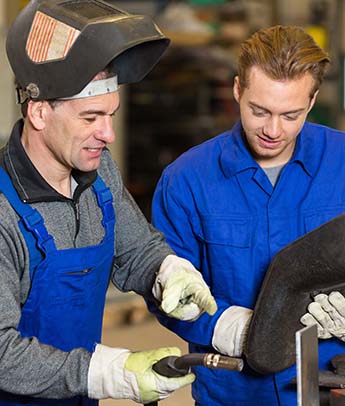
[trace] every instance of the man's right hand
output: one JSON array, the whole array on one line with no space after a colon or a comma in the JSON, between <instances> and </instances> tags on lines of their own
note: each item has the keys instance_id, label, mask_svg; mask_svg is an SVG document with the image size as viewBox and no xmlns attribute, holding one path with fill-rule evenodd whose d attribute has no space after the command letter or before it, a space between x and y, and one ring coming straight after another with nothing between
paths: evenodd
<instances>
[{"instance_id":1,"label":"man's right hand","mask_svg":"<svg viewBox=\"0 0 345 406\"><path fill-rule=\"evenodd\" d=\"M113 348L98 344L91 358L88 377L88 397L96 399L112 398L117 399L131 399L139 403L148 403L168 397L172 392L193 382L195 378L194 374L190 373L182 377L174 378L170 378L164 377L155 372L151 367L159 360L168 356L180 356L181 352L178 348L172 347L140 352L131 352L127 349Z\"/></svg>"},{"instance_id":2,"label":"man's right hand","mask_svg":"<svg viewBox=\"0 0 345 406\"><path fill-rule=\"evenodd\" d=\"M173 317L180 320L193 321L205 312L212 316L217 310L217 304L202 276L200 272L196 270L191 262L175 255L168 255L164 260L161 265L153 287L153 293L156 299L161 300L161 308L169 317Z\"/></svg>"}]
</instances>

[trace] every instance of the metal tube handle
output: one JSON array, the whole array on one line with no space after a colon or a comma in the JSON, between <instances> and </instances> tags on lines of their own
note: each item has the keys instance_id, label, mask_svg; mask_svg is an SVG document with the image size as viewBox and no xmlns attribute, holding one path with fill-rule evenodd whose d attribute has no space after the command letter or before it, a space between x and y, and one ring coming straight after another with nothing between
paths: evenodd
<instances>
[{"instance_id":1,"label":"metal tube handle","mask_svg":"<svg viewBox=\"0 0 345 406\"><path fill-rule=\"evenodd\" d=\"M243 369L243 360L239 358L228 357L218 354L209 353L203 354L194 353L192 354L187 354L179 357L175 356L170 356L163 358L153 365L153 370L163 376L170 377L179 377L188 374L191 366L203 366L208 368L221 369L240 371ZM157 401L146 404L146 406L158 406L158 402Z\"/></svg>"}]
</instances>

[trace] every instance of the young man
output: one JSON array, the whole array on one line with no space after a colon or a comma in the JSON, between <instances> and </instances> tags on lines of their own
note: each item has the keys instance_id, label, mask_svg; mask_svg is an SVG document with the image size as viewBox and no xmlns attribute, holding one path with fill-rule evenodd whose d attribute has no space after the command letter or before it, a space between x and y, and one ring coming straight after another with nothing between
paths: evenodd
<instances>
[{"instance_id":1,"label":"young man","mask_svg":"<svg viewBox=\"0 0 345 406\"><path fill-rule=\"evenodd\" d=\"M112 118L119 107L118 83L129 83L142 79L161 56L169 42L149 18L125 13L106 1L69 2L36 0L29 3L12 25L7 38L7 54L17 81L17 91L24 118L16 123L8 143L0 152L0 321L0 405L96 405L101 398L131 399L145 403L164 398L176 389L194 381L193 373L181 378L166 379L152 371L152 364L165 356L180 353L176 347L133 353L126 349L106 347L100 344L104 303L109 279L124 291L133 290L148 298L155 299L169 316L186 319L197 317L204 311L215 313L216 305L205 282L189 262L176 256L164 241L163 236L148 224L123 185L119 171L105 146L114 141Z\"/></svg>"},{"instance_id":2,"label":"young man","mask_svg":"<svg viewBox=\"0 0 345 406\"><path fill-rule=\"evenodd\" d=\"M193 323L172 320L160 315L161 322L189 342L191 352L217 351L232 356L241 356L245 343L247 330L263 278L272 258L280 249L312 229L345 211L345 135L338 131L305 121L314 104L329 60L324 50L320 49L309 35L299 27L274 26L257 32L242 44L239 55L238 74L234 81L234 96L240 107L240 121L229 131L193 148L180 157L165 170L158 184L153 201L153 217L155 226L164 233L170 246L180 255L189 260L201 271L217 301L218 311L214 316L204 315ZM247 366L242 373L215 370L195 369L197 378L193 386L193 396L198 406L219 406L242 405L250 406L296 405L296 391L290 380L297 375L294 367L277 374L261 376ZM345 348L340 340L333 338L320 343L320 369L327 369L329 359L335 354L343 352ZM311 306L310 313L322 313L318 321L332 313L330 302L325 294L324 303ZM325 338L342 336L333 328L319 335ZM308 312L302 321L307 322L312 316Z\"/></svg>"}]
</instances>

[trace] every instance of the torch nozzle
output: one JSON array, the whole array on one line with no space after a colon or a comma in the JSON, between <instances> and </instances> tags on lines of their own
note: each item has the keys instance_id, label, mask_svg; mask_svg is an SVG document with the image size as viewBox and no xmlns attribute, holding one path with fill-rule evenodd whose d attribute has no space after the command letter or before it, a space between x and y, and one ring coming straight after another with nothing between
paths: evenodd
<instances>
[{"instance_id":1,"label":"torch nozzle","mask_svg":"<svg viewBox=\"0 0 345 406\"><path fill-rule=\"evenodd\" d=\"M206 367L210 368L221 369L232 370L241 371L243 368L243 360L239 358L236 358L225 356L218 354L209 353L204 355L203 365Z\"/></svg>"}]
</instances>

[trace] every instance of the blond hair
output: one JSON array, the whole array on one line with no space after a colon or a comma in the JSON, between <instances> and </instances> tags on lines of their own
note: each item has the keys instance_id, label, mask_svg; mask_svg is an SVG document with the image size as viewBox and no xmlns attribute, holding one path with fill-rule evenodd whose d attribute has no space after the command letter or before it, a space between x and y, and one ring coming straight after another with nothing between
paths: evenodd
<instances>
[{"instance_id":1,"label":"blond hair","mask_svg":"<svg viewBox=\"0 0 345 406\"><path fill-rule=\"evenodd\" d=\"M251 67L256 66L260 68L267 75L274 80L289 80L297 78L306 73L310 73L314 79L314 85L311 92L310 97L319 89L330 61L330 59L326 51L319 47L311 36L300 27L292 26L278 26L262 29L253 34L249 39L242 43L239 54L238 63L238 72L241 88L248 88L248 72Z\"/></svg>"}]
</instances>

